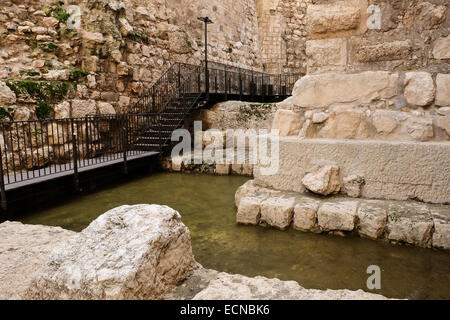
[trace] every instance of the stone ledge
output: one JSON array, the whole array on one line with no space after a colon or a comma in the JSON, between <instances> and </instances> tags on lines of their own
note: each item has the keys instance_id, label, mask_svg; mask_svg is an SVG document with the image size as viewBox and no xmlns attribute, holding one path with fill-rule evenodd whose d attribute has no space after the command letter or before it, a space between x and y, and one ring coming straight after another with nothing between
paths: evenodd
<instances>
[{"instance_id":1,"label":"stone ledge","mask_svg":"<svg viewBox=\"0 0 450 320\"><path fill-rule=\"evenodd\" d=\"M383 239L395 243L404 243L427 248L435 248L450 250L450 206L431 205L410 201L389 201L358 199L338 197L326 198L305 194L286 192L260 187L255 184L254 180L250 180L237 190L236 197L236 202L238 209L237 222L243 224L271 226L286 231L291 225L294 229L308 232L338 234L342 235L354 233L362 237L374 239ZM241 213L245 212L251 219L243 219ZM260 215L264 211L265 218Z\"/></svg>"},{"instance_id":2,"label":"stone ledge","mask_svg":"<svg viewBox=\"0 0 450 320\"><path fill-rule=\"evenodd\" d=\"M300 192L306 191L301 181L306 173L318 163L333 163L340 167L341 177L356 175L364 177L365 182L361 192L361 197L369 199L402 200L417 199L424 202L440 204L450 204L450 161L450 142L430 142L424 143L402 142L365 141L343 140L303 139L287 137L280 138L279 169L275 175L262 175L260 165L256 165L254 171L255 181L257 185L283 191Z\"/></svg>"}]
</instances>

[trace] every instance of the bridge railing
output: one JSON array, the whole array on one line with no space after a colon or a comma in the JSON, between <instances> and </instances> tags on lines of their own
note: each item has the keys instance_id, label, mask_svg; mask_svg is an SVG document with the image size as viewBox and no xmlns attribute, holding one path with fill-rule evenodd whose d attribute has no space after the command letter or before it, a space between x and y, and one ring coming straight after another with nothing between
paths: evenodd
<instances>
[{"instance_id":1,"label":"bridge railing","mask_svg":"<svg viewBox=\"0 0 450 320\"><path fill-rule=\"evenodd\" d=\"M300 74L272 74L250 70L213 62L208 62L209 93L225 95L238 95L247 100L251 99L262 100L275 97L283 98L290 95L294 87L295 83L302 75ZM173 100L181 97L180 95L188 80L191 92L191 94L206 93L206 82L204 62L200 65L195 65L180 63L173 64L149 90L145 92L131 110L131 113L140 114L150 112L159 112Z\"/></svg>"},{"instance_id":2,"label":"bridge railing","mask_svg":"<svg viewBox=\"0 0 450 320\"><path fill-rule=\"evenodd\" d=\"M5 186L43 177L71 171L77 174L79 170L104 163L119 160L126 162L127 158L146 152L136 150L133 145L147 128L157 122L157 114L148 113L137 115L129 114L89 116L81 118L74 118L12 122L0 122L0 172L2 172L0 185L3 190Z\"/></svg>"}]
</instances>

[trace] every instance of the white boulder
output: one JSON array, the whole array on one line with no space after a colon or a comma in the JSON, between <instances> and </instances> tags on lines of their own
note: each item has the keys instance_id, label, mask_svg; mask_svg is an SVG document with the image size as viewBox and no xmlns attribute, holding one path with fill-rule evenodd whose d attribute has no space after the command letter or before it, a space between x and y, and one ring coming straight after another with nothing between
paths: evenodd
<instances>
[{"instance_id":1,"label":"white boulder","mask_svg":"<svg viewBox=\"0 0 450 320\"><path fill-rule=\"evenodd\" d=\"M186 278L197 265L192 254L189 229L182 223L180 214L167 206L150 205L120 206L102 215L88 227L54 249L47 262L36 277L27 293L28 299L110 299L159 299L174 286Z\"/></svg>"}]
</instances>

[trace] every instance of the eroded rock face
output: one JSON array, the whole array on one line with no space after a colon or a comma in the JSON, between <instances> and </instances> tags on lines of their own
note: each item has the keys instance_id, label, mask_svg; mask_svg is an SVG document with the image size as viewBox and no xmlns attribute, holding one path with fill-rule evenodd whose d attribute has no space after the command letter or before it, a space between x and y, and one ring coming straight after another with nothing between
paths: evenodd
<instances>
[{"instance_id":1,"label":"eroded rock face","mask_svg":"<svg viewBox=\"0 0 450 320\"><path fill-rule=\"evenodd\" d=\"M334 104L347 103L369 103L376 100L391 98L397 94L397 86L398 74L392 74L388 72L380 71L374 72L366 72L355 74L345 74L329 73L317 75L308 75L298 80L294 87L292 99L288 102L303 108L325 108Z\"/></svg>"},{"instance_id":2,"label":"eroded rock face","mask_svg":"<svg viewBox=\"0 0 450 320\"><path fill-rule=\"evenodd\" d=\"M296 205L294 209L294 221L293 223L294 229L304 231L317 231L316 225L317 221L317 213L320 203L319 201L305 197L302 197Z\"/></svg>"},{"instance_id":3,"label":"eroded rock face","mask_svg":"<svg viewBox=\"0 0 450 320\"><path fill-rule=\"evenodd\" d=\"M387 223L387 214L388 210L386 202L382 201L372 200L363 200L360 204L357 212L359 221L359 228L358 232L362 235L369 238L376 239L380 238L383 234Z\"/></svg>"},{"instance_id":4,"label":"eroded rock face","mask_svg":"<svg viewBox=\"0 0 450 320\"><path fill-rule=\"evenodd\" d=\"M272 197L262 202L261 207L261 222L265 223L270 226L283 230L288 229L292 221L294 212L294 208L296 199L292 197Z\"/></svg>"},{"instance_id":5,"label":"eroded rock face","mask_svg":"<svg viewBox=\"0 0 450 320\"><path fill-rule=\"evenodd\" d=\"M101 216L87 228L54 249L47 262L37 275L27 293L25 298L36 299L158 299L170 289L188 276L196 265L192 252L189 229L182 223L180 214L169 207L153 205L137 205L135 206L123 206L110 211Z\"/></svg>"},{"instance_id":6,"label":"eroded rock face","mask_svg":"<svg viewBox=\"0 0 450 320\"><path fill-rule=\"evenodd\" d=\"M302 180L303 185L309 190L314 193L324 195L337 194L340 190L341 186L340 182L339 167L335 165L324 165L310 173L306 174Z\"/></svg>"},{"instance_id":7,"label":"eroded rock face","mask_svg":"<svg viewBox=\"0 0 450 320\"><path fill-rule=\"evenodd\" d=\"M270 279L263 277L259 277L251 278L239 275L232 275L224 273L220 273L211 275L207 286L194 297L193 300L290 300L361 300L382 300L387 298L380 295L367 293L361 290L356 291L344 290L328 290L324 291L304 288L294 281L282 281L278 279Z\"/></svg>"},{"instance_id":8,"label":"eroded rock face","mask_svg":"<svg viewBox=\"0 0 450 320\"><path fill-rule=\"evenodd\" d=\"M406 204L402 205L396 204L389 205L388 224L387 228L388 232L388 239L395 241L404 242L424 247L429 247L431 244L431 237L433 225L433 221L429 209L425 206L417 204Z\"/></svg>"},{"instance_id":9,"label":"eroded rock face","mask_svg":"<svg viewBox=\"0 0 450 320\"><path fill-rule=\"evenodd\" d=\"M304 120L302 115L289 110L280 109L276 112L272 126L272 130L279 130L279 135L283 137L290 136L297 136L302 128Z\"/></svg>"},{"instance_id":10,"label":"eroded rock face","mask_svg":"<svg viewBox=\"0 0 450 320\"><path fill-rule=\"evenodd\" d=\"M236 218L237 223L255 225L259 224L260 219L261 215L261 204L265 197L259 196L261 197L244 197L240 202Z\"/></svg>"},{"instance_id":11,"label":"eroded rock face","mask_svg":"<svg viewBox=\"0 0 450 320\"><path fill-rule=\"evenodd\" d=\"M408 103L412 105L419 106L425 106L431 104L434 100L436 91L435 87L434 82L430 73L424 72L410 72L405 74L405 97Z\"/></svg>"},{"instance_id":12,"label":"eroded rock face","mask_svg":"<svg viewBox=\"0 0 450 320\"><path fill-rule=\"evenodd\" d=\"M334 202L328 202L321 205L318 211L318 223L321 228L326 231L352 231L355 227L358 203L357 201L336 201Z\"/></svg>"},{"instance_id":13,"label":"eroded rock face","mask_svg":"<svg viewBox=\"0 0 450 320\"><path fill-rule=\"evenodd\" d=\"M349 196L355 198L359 198L361 195L362 189L364 182L364 178L360 176L356 175L349 175L351 176L344 177L343 180L343 192Z\"/></svg>"},{"instance_id":14,"label":"eroded rock face","mask_svg":"<svg viewBox=\"0 0 450 320\"><path fill-rule=\"evenodd\" d=\"M6 222L0 225L0 300L17 299L21 299L34 277L36 271L45 263L51 252L54 248L76 233L57 227L53 227L29 225L25 225L19 222Z\"/></svg>"},{"instance_id":15,"label":"eroded rock face","mask_svg":"<svg viewBox=\"0 0 450 320\"><path fill-rule=\"evenodd\" d=\"M446 207L441 206L437 206L430 209L431 214L434 222L434 233L432 239L433 247L439 248L447 250L450 250L450 209L447 205Z\"/></svg>"},{"instance_id":16,"label":"eroded rock face","mask_svg":"<svg viewBox=\"0 0 450 320\"><path fill-rule=\"evenodd\" d=\"M450 106L450 74L438 74L436 80L437 91L436 96L436 105L444 107L446 106Z\"/></svg>"},{"instance_id":17,"label":"eroded rock face","mask_svg":"<svg viewBox=\"0 0 450 320\"><path fill-rule=\"evenodd\" d=\"M435 59L450 59L450 36L449 36L438 39L435 43L433 50L433 55Z\"/></svg>"},{"instance_id":18,"label":"eroded rock face","mask_svg":"<svg viewBox=\"0 0 450 320\"><path fill-rule=\"evenodd\" d=\"M12 105L13 104L16 102L16 96L14 92L2 81L0 81L0 106Z\"/></svg>"}]
</instances>

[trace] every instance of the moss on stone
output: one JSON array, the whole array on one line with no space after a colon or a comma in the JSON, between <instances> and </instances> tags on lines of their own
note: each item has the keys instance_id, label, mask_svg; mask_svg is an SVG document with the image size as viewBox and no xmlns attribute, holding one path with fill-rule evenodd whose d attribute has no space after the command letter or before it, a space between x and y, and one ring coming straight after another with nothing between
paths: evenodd
<instances>
[{"instance_id":1,"label":"moss on stone","mask_svg":"<svg viewBox=\"0 0 450 320\"><path fill-rule=\"evenodd\" d=\"M0 106L0 121L3 121L7 119L12 120L13 120L13 115L14 109L11 107L5 108L7 107Z\"/></svg>"}]
</instances>

